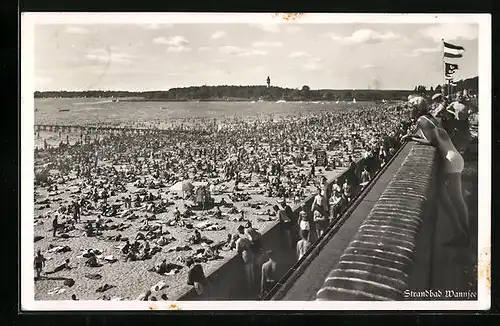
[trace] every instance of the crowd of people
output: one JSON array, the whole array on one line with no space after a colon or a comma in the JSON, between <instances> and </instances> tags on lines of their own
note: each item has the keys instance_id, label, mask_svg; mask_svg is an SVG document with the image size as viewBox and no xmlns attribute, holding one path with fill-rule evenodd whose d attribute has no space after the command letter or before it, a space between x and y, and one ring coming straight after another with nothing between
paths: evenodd
<instances>
[{"instance_id":1,"label":"crowd of people","mask_svg":"<svg viewBox=\"0 0 500 326\"><path fill-rule=\"evenodd\" d=\"M326 108L313 113L263 120L227 119L216 125L212 123L201 129L198 123L196 129L183 128L141 133L130 131L103 131L83 137L74 144L66 143L35 150L35 199L39 215L36 220L51 219L53 238L67 238L71 231L83 230L83 236L109 240L122 244L118 253L124 261L148 261L156 255L166 255L162 247L175 241L183 240L187 245L170 248L176 252L191 251L190 256L177 262L168 262L164 259L150 270L163 275L174 275L188 266L188 284L193 286L199 295L209 295L209 288L202 264L219 258L223 250L236 250L242 259L249 291L264 296L276 282L279 260L272 248L264 248L260 241L259 222L276 220L280 222L284 245L301 259L310 247L341 214L359 191L369 183L379 168L385 165L399 147L411 124L408 107L401 102L362 105L348 108ZM217 241L205 236L200 232L225 230L224 220L243 223L228 230L227 237ZM114 255L105 256L91 250L86 252L88 266L102 266L102 262L117 261ZM348 171L329 186L326 174L340 167ZM176 239L170 235L175 227L192 232L188 239ZM34 262L38 279L45 266L42 253L38 252ZM132 236L110 235L110 231L124 231L132 227L138 229ZM313 193L312 203L291 209ZM181 182L181 193L172 193L168 188ZM317 158L318 151L326 151L326 159L320 163ZM243 212L238 203L248 208ZM41 192L49 195L40 199ZM61 196L65 191L71 198ZM260 203L250 198L260 198ZM199 244L201 249L192 249ZM141 298L151 298L150 294Z\"/></svg>"}]
</instances>

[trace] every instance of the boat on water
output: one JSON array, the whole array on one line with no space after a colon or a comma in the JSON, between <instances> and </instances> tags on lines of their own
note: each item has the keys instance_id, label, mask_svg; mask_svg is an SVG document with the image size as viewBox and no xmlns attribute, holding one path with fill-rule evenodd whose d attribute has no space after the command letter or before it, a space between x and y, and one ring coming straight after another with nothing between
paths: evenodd
<instances>
[{"instance_id":1,"label":"boat on water","mask_svg":"<svg viewBox=\"0 0 500 326\"><path fill-rule=\"evenodd\" d=\"M67 112L71 110L68 109L59 109L59 112Z\"/></svg>"},{"instance_id":2,"label":"boat on water","mask_svg":"<svg viewBox=\"0 0 500 326\"><path fill-rule=\"evenodd\" d=\"M276 103L286 103L286 100L282 100L284 99L276 101Z\"/></svg>"},{"instance_id":3,"label":"boat on water","mask_svg":"<svg viewBox=\"0 0 500 326\"><path fill-rule=\"evenodd\" d=\"M252 102L249 102L253 104L257 102L255 101L251 101Z\"/></svg>"}]
</instances>

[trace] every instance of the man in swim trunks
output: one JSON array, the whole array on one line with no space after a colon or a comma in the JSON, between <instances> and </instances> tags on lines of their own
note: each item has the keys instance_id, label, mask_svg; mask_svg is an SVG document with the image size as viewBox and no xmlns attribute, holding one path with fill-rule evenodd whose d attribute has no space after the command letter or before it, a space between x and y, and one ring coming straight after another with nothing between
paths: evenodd
<instances>
[{"instance_id":1,"label":"man in swim trunks","mask_svg":"<svg viewBox=\"0 0 500 326\"><path fill-rule=\"evenodd\" d=\"M45 262L46 260L43 255L42 255L40 250L38 250L37 254L34 259L34 266L36 273L36 278L39 279L43 268L45 266Z\"/></svg>"},{"instance_id":2,"label":"man in swim trunks","mask_svg":"<svg viewBox=\"0 0 500 326\"><path fill-rule=\"evenodd\" d=\"M265 296L269 290L271 290L276 283L277 279L276 275L277 265L274 259L274 254L272 250L268 250L267 253L268 260L262 265L261 274L261 297Z\"/></svg>"}]
</instances>

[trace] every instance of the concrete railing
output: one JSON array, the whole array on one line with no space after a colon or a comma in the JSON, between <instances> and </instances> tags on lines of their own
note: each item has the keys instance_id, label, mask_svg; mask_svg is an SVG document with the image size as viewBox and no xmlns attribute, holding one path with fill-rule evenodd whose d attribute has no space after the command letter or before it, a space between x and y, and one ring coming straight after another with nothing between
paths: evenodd
<instances>
[{"instance_id":1,"label":"concrete railing","mask_svg":"<svg viewBox=\"0 0 500 326\"><path fill-rule=\"evenodd\" d=\"M427 240L432 238L433 225L435 202L437 156L435 147L420 145L414 145L402 165L378 200L343 254L335 268L329 274L322 287L317 294L317 300L333 300L337 301L358 300L398 300L403 298L404 291L417 283L421 286L428 281L427 275L431 272L428 265L430 261L429 254L432 244ZM419 266L414 266L417 261Z\"/></svg>"}]
</instances>

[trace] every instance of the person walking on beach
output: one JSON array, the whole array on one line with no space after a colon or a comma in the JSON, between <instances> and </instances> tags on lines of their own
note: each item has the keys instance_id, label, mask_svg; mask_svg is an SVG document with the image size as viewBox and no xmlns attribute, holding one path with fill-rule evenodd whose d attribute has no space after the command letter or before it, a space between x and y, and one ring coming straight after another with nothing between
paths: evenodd
<instances>
[{"instance_id":1,"label":"person walking on beach","mask_svg":"<svg viewBox=\"0 0 500 326\"><path fill-rule=\"evenodd\" d=\"M52 222L53 230L53 237L56 237L56 233L59 227L58 218L58 217L56 214Z\"/></svg>"},{"instance_id":2,"label":"person walking on beach","mask_svg":"<svg viewBox=\"0 0 500 326\"><path fill-rule=\"evenodd\" d=\"M73 204L73 218L75 222L76 223L80 221L80 206L77 200Z\"/></svg>"},{"instance_id":3,"label":"person walking on beach","mask_svg":"<svg viewBox=\"0 0 500 326\"><path fill-rule=\"evenodd\" d=\"M34 266L36 274L36 279L39 279L42 271L43 267L45 267L45 262L46 260L43 255L42 256L40 249L39 251L38 249L37 254L34 259Z\"/></svg>"}]
</instances>

